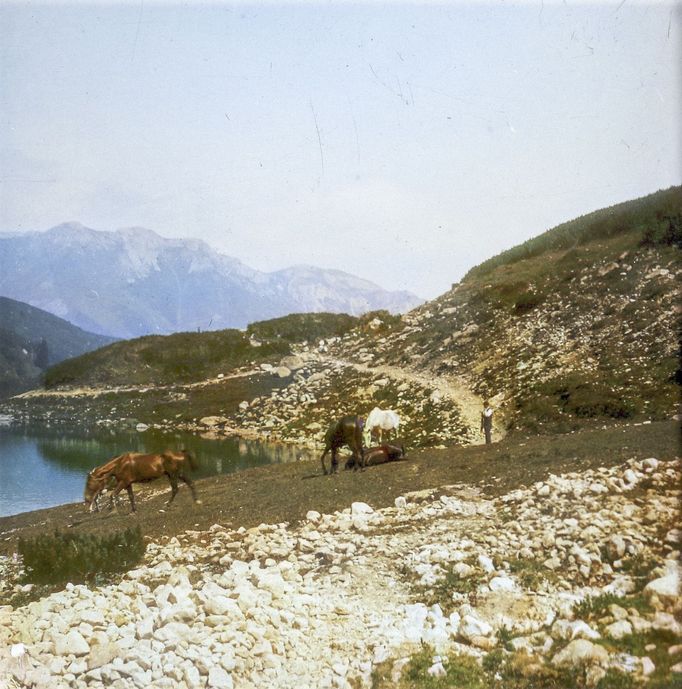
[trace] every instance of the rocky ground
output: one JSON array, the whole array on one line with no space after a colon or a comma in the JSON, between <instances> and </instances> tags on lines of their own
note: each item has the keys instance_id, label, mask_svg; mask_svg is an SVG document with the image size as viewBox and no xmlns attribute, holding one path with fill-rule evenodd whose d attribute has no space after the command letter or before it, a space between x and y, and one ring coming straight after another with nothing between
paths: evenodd
<instances>
[{"instance_id":1,"label":"rocky ground","mask_svg":"<svg viewBox=\"0 0 682 689\"><path fill-rule=\"evenodd\" d=\"M219 524L149 543L143 564L117 584L96 588L75 585L17 609L0 607L0 678L8 686L62 688L325 687L436 686L430 683L466 666L474 679L451 686L543 686L519 683L525 678L546 678L546 687L673 686L682 672L679 579L680 532L674 528L680 496L680 462L649 459L559 475L492 497L462 483L399 495L392 506L377 510L363 501L326 515L310 509L302 523L275 523L235 529Z\"/></svg>"},{"instance_id":2,"label":"rocky ground","mask_svg":"<svg viewBox=\"0 0 682 689\"><path fill-rule=\"evenodd\" d=\"M482 402L467 386L451 377L420 374L404 367L374 365L363 352L353 353L353 360L343 359L344 339L333 338L310 345L298 345L295 354L272 364L263 363L256 369L246 369L213 379L180 386L146 386L107 388L72 388L32 391L4 403L1 409L18 424L74 424L74 419L101 427L142 424L146 427L204 433L215 437L232 436L263 439L316 448L323 447L324 433L332 420L351 413L366 416L374 406L395 409L401 418L400 434L412 448L455 443L466 444L483 442L479 427ZM160 417L157 411L174 404L197 409L193 395L214 396L215 402L208 414L191 418ZM504 436L503 418L495 418L495 438ZM275 382L271 387L264 383L263 378ZM233 401L238 388L243 396ZM261 382L249 386L249 380Z\"/></svg>"}]
</instances>

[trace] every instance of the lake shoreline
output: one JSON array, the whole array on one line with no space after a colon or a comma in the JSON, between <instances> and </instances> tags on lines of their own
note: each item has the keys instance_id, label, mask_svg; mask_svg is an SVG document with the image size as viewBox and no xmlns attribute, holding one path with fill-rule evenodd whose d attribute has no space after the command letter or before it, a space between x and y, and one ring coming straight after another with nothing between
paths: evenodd
<instances>
[{"instance_id":1,"label":"lake shoreline","mask_svg":"<svg viewBox=\"0 0 682 689\"><path fill-rule=\"evenodd\" d=\"M673 421L645 424L626 424L556 436L512 436L490 446L456 446L410 451L406 460L368 468L365 472L340 471L336 476L323 476L319 461L315 459L267 465L201 479L195 483L203 505L193 505L188 491L182 486L174 504L167 511L164 504L169 493L168 484L160 480L139 491L138 513L130 514L126 498L117 512L88 513L82 503L73 503L0 518L0 554L12 554L19 536L30 537L56 529L95 533L102 533L139 524L145 536L153 540L174 535L188 528L207 529L216 522L249 528L262 523L294 522L303 518L309 509L332 512L359 500L381 507L389 506L401 493L458 483L476 486L491 496L542 479L551 473L612 465L635 458L642 459L653 456L661 460L672 460L678 456L678 424Z\"/></svg>"}]
</instances>

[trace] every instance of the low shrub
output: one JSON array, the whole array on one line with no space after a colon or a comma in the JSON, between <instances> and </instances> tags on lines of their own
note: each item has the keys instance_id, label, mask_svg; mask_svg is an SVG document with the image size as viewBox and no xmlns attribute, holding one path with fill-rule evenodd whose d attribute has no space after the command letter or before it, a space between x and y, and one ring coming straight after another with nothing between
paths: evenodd
<instances>
[{"instance_id":1,"label":"low shrub","mask_svg":"<svg viewBox=\"0 0 682 689\"><path fill-rule=\"evenodd\" d=\"M143 556L145 549L140 528L136 527L100 536L86 534L62 533L57 530L52 535L48 534L29 539L19 538L18 551L23 560L26 581L36 584L61 585L67 583L81 583L92 581L107 575L125 571L135 565Z\"/></svg>"},{"instance_id":2,"label":"low shrub","mask_svg":"<svg viewBox=\"0 0 682 689\"><path fill-rule=\"evenodd\" d=\"M403 679L409 687L417 687L425 689L443 689L454 687L461 689L486 689L487 683L484 672L477 662L475 658L464 655L451 657L445 661L445 675L441 677L429 675L428 670L432 665L435 653L433 647L425 646L421 651L413 655L403 673Z\"/></svg>"},{"instance_id":3,"label":"low shrub","mask_svg":"<svg viewBox=\"0 0 682 689\"><path fill-rule=\"evenodd\" d=\"M292 314L282 317L249 324L246 331L247 335L265 341L279 340L292 343L306 341L313 342L317 340L344 335L359 323L359 318L345 314L319 313L305 313L303 314Z\"/></svg>"},{"instance_id":4,"label":"low shrub","mask_svg":"<svg viewBox=\"0 0 682 689\"><path fill-rule=\"evenodd\" d=\"M650 612L651 608L646 598L642 595L626 596L610 593L606 593L594 597L589 596L572 607L576 618L587 620L597 618L608 614L610 605L615 604L625 609L630 608L634 608L641 612Z\"/></svg>"},{"instance_id":5,"label":"low shrub","mask_svg":"<svg viewBox=\"0 0 682 689\"><path fill-rule=\"evenodd\" d=\"M516 314L525 314L532 310L544 302L545 298L544 294L529 290L519 295L514 305L514 310Z\"/></svg>"}]
</instances>

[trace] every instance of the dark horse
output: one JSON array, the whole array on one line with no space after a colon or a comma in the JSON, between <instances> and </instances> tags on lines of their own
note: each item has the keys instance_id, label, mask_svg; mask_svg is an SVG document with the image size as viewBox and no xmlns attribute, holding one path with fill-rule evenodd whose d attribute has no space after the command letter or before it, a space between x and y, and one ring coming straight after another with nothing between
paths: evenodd
<instances>
[{"instance_id":1,"label":"dark horse","mask_svg":"<svg viewBox=\"0 0 682 689\"><path fill-rule=\"evenodd\" d=\"M132 511L136 512L132 483L145 482L167 475L171 486L171 496L167 504L170 505L178 491L178 478L186 483L190 489L194 501L200 503L197 499L194 487L186 472L187 468L194 469L196 465L195 459L189 451L173 452L168 450L159 454L125 453L114 458L105 464L92 470L88 475L84 495L85 504L90 506L111 479L116 480L111 499L111 504L113 508L115 496L125 488L128 493Z\"/></svg>"},{"instance_id":2,"label":"dark horse","mask_svg":"<svg viewBox=\"0 0 682 689\"><path fill-rule=\"evenodd\" d=\"M364 453L365 466L373 466L402 459L406 457L405 447L401 443L388 443L365 449ZM354 457L350 457L347 461L345 467L347 469L353 468L355 463Z\"/></svg>"},{"instance_id":3,"label":"dark horse","mask_svg":"<svg viewBox=\"0 0 682 689\"><path fill-rule=\"evenodd\" d=\"M401 443L396 442L392 443L385 443L376 447L369 447L365 449L365 466L371 467L380 464L386 464L386 462L394 462L405 457L405 446ZM355 457L349 457L346 463L346 469L352 469L355 465Z\"/></svg>"},{"instance_id":4,"label":"dark horse","mask_svg":"<svg viewBox=\"0 0 682 689\"><path fill-rule=\"evenodd\" d=\"M336 473L338 469L338 462L337 455L338 451L343 445L347 445L352 451L356 469L365 467L362 435L364 426L362 418L355 416L345 416L331 424L325 435L325 448L321 458L323 473L327 475L324 459L327 453L331 450L331 468L330 473Z\"/></svg>"}]
</instances>

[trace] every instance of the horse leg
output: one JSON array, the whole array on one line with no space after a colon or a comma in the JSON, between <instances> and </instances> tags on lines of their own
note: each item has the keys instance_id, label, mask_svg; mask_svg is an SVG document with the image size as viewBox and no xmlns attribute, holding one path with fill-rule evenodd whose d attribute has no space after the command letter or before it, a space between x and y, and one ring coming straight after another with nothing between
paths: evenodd
<instances>
[{"instance_id":1,"label":"horse leg","mask_svg":"<svg viewBox=\"0 0 682 689\"><path fill-rule=\"evenodd\" d=\"M331 469L330 473L334 474L338 472L338 459L337 455L338 451L338 447L332 445L332 451Z\"/></svg>"},{"instance_id":2,"label":"horse leg","mask_svg":"<svg viewBox=\"0 0 682 689\"><path fill-rule=\"evenodd\" d=\"M197 499L196 492L192 481L187 477L183 474L180 474L179 477L189 488L191 492L193 500L196 503L201 504L201 501Z\"/></svg>"},{"instance_id":3,"label":"horse leg","mask_svg":"<svg viewBox=\"0 0 682 689\"><path fill-rule=\"evenodd\" d=\"M355 459L355 468L359 469L364 471L366 467L365 453L362 444L353 448L353 455Z\"/></svg>"},{"instance_id":4,"label":"horse leg","mask_svg":"<svg viewBox=\"0 0 682 689\"><path fill-rule=\"evenodd\" d=\"M178 491L177 476L173 474L167 474L171 485L171 496L167 504L168 507L173 501Z\"/></svg>"},{"instance_id":5,"label":"horse leg","mask_svg":"<svg viewBox=\"0 0 682 689\"><path fill-rule=\"evenodd\" d=\"M132 484L130 484L126 487L131 506L131 510L134 514L136 511L133 488L132 489Z\"/></svg>"},{"instance_id":6,"label":"horse leg","mask_svg":"<svg viewBox=\"0 0 682 689\"><path fill-rule=\"evenodd\" d=\"M331 447L327 445L321 457L321 463L324 475L327 475L327 472L325 464L324 459L326 455L329 451Z\"/></svg>"},{"instance_id":7,"label":"horse leg","mask_svg":"<svg viewBox=\"0 0 682 689\"><path fill-rule=\"evenodd\" d=\"M115 499L119 492L123 489L125 484L121 481L117 481L116 487L112 490L110 501L110 509L113 510L116 505L115 503ZM131 500L131 504L133 504Z\"/></svg>"}]
</instances>

